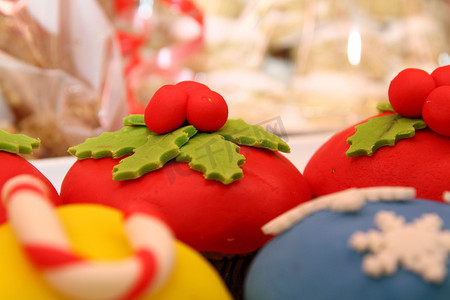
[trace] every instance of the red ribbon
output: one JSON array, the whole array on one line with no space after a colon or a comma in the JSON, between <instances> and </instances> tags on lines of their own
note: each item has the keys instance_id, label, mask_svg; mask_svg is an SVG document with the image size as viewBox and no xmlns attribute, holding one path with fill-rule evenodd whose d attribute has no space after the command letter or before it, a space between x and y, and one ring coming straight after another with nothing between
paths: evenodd
<instances>
[{"instance_id":1,"label":"red ribbon","mask_svg":"<svg viewBox=\"0 0 450 300\"><path fill-rule=\"evenodd\" d=\"M203 46L204 30L204 16L201 10L190 0L158 0L162 3L166 5L174 11L183 15L191 17L199 26L200 30L200 34L193 40L165 47L159 51L156 56L146 60L142 58L139 52L140 48L144 45L147 38L144 34L135 34L120 30L117 31L117 36L121 49L122 54L126 60L124 71L127 83L127 91L130 114L143 113L145 109L142 104L138 103L135 98L134 93L130 85L128 78L132 70L138 67L142 67L151 68L153 73L166 73L170 69L170 73L175 75L179 72L173 72L177 65L188 57L197 52ZM116 13L119 14L134 7L136 3L131 0L115 0L115 5ZM167 56L169 60L165 61L166 65L160 65L158 58L158 54Z\"/></svg>"}]
</instances>

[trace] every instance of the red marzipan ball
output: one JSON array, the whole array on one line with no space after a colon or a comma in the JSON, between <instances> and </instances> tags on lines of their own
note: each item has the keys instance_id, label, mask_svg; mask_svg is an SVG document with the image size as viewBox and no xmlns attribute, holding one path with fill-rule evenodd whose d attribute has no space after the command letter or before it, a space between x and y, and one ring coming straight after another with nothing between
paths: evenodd
<instances>
[{"instance_id":1,"label":"red marzipan ball","mask_svg":"<svg viewBox=\"0 0 450 300\"><path fill-rule=\"evenodd\" d=\"M430 74L423 70L412 68L408 68L403 70L391 81L388 92L389 100L392 106L397 113L405 117L416 118L421 117L423 105L428 95L437 86Z\"/></svg>"},{"instance_id":2,"label":"red marzipan ball","mask_svg":"<svg viewBox=\"0 0 450 300\"><path fill-rule=\"evenodd\" d=\"M215 131L221 128L227 120L228 116L228 107L223 97L216 92L210 90L200 89L194 92L188 97L187 106L187 118L188 122L199 130L204 131Z\"/></svg>"},{"instance_id":3,"label":"red marzipan ball","mask_svg":"<svg viewBox=\"0 0 450 300\"><path fill-rule=\"evenodd\" d=\"M187 80L188 81L182 81L177 83L176 86L180 87L186 92L188 96L194 92L195 91L200 89L209 90L211 90L206 85L195 81L191 81Z\"/></svg>"},{"instance_id":4,"label":"red marzipan ball","mask_svg":"<svg viewBox=\"0 0 450 300\"><path fill-rule=\"evenodd\" d=\"M145 110L144 119L147 127L152 131L159 134L164 134L172 131L180 127L184 122L186 118L186 110L187 94L183 89L175 85L165 85L157 90L149 102Z\"/></svg>"},{"instance_id":5,"label":"red marzipan ball","mask_svg":"<svg viewBox=\"0 0 450 300\"><path fill-rule=\"evenodd\" d=\"M431 74L431 75L435 81L438 86L446 86L444 85L450 86L450 65L445 65L447 66L442 66L435 69Z\"/></svg>"},{"instance_id":6,"label":"red marzipan ball","mask_svg":"<svg viewBox=\"0 0 450 300\"><path fill-rule=\"evenodd\" d=\"M450 137L450 86L440 86L432 91L428 97L423 107L423 119L429 128L435 132L442 135Z\"/></svg>"}]
</instances>

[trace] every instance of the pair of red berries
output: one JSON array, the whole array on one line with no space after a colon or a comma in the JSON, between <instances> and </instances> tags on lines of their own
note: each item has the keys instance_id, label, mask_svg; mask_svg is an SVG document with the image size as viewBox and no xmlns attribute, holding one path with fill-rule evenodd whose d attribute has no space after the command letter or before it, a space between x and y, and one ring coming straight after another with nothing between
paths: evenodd
<instances>
[{"instance_id":1,"label":"pair of red berries","mask_svg":"<svg viewBox=\"0 0 450 300\"><path fill-rule=\"evenodd\" d=\"M146 125L151 131L160 134L164 134L172 131L183 125L186 121L200 131L205 131L209 132L218 130L224 125L228 117L228 107L223 97L216 92L209 89L206 85L193 81L183 81L173 85L165 85L158 89L152 97L145 110L144 117Z\"/></svg>"},{"instance_id":2,"label":"pair of red berries","mask_svg":"<svg viewBox=\"0 0 450 300\"><path fill-rule=\"evenodd\" d=\"M430 74L423 70L414 68L408 68L403 70L391 81L388 93L390 102L394 110L402 116L412 118L418 118L422 117L424 121L430 129L444 136L450 136L450 65L437 68Z\"/></svg>"}]
</instances>

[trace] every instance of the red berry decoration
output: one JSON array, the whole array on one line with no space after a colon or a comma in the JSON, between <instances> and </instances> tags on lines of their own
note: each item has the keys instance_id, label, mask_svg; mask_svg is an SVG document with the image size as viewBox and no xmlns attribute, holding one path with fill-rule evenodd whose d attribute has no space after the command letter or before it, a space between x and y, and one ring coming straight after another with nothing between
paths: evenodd
<instances>
[{"instance_id":1,"label":"red berry decoration","mask_svg":"<svg viewBox=\"0 0 450 300\"><path fill-rule=\"evenodd\" d=\"M432 76L423 70L412 68L408 68L403 70L391 81L388 92L390 103L395 111L402 116L412 118L416 118L421 117L423 105L429 94L436 86L436 84Z\"/></svg>"},{"instance_id":2,"label":"red berry decoration","mask_svg":"<svg viewBox=\"0 0 450 300\"><path fill-rule=\"evenodd\" d=\"M187 118L188 122L199 130L204 131L215 131L221 128L227 120L228 116L228 107L223 97L218 93L211 90L200 89L195 91L188 97L187 106Z\"/></svg>"},{"instance_id":3,"label":"red berry decoration","mask_svg":"<svg viewBox=\"0 0 450 300\"><path fill-rule=\"evenodd\" d=\"M170 132L180 127L184 122L186 118L186 110L187 94L183 89L175 85L165 85L158 89L149 102L145 110L144 119L147 127L152 131L159 134L162 134Z\"/></svg>"},{"instance_id":4,"label":"red berry decoration","mask_svg":"<svg viewBox=\"0 0 450 300\"><path fill-rule=\"evenodd\" d=\"M432 91L424 104L423 109L423 119L429 128L439 134L450 137L450 86L440 86Z\"/></svg>"},{"instance_id":5,"label":"red berry decoration","mask_svg":"<svg viewBox=\"0 0 450 300\"><path fill-rule=\"evenodd\" d=\"M188 96L194 92L195 91L200 89L209 90L210 90L207 86L201 83L194 81L183 81L179 82L175 85L181 88L186 92Z\"/></svg>"},{"instance_id":6,"label":"red berry decoration","mask_svg":"<svg viewBox=\"0 0 450 300\"><path fill-rule=\"evenodd\" d=\"M447 66L442 66L435 69L431 74L431 75L435 81L438 86L446 86L444 85L450 86L450 65L445 65Z\"/></svg>"}]
</instances>

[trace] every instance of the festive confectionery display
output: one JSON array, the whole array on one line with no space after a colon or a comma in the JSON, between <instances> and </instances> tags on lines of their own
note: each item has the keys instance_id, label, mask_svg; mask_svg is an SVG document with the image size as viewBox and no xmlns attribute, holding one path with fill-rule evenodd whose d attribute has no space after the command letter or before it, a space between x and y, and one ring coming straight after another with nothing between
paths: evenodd
<instances>
[{"instance_id":1,"label":"festive confectionery display","mask_svg":"<svg viewBox=\"0 0 450 300\"><path fill-rule=\"evenodd\" d=\"M450 251L450 179L450 0L371 1L287 0L244 1L170 0L93 0L75 1L53 0L0 0L0 221L0 299L73 300L215 299L220 300L320 299L446 299L450 297L447 255Z\"/></svg>"},{"instance_id":2,"label":"festive confectionery display","mask_svg":"<svg viewBox=\"0 0 450 300\"><path fill-rule=\"evenodd\" d=\"M232 118L242 118L253 124L279 116L290 133L340 129L375 113L374 104L383 98L386 83L397 70L412 65L427 69L449 63L449 1L410 0L407 5L386 0L373 1L365 0L349 3L325 0L309 1L300 0L230 1L219 3L203 0L165 0L147 1L125 0L88 0L84 1L42 0L39 6L32 1L4 1L8 4L0 7L0 58L4 63L0 65L0 129L41 137L42 144L35 157L65 156L68 147L106 131L114 131L121 127L121 119L130 113L142 113L151 96L162 85L195 79L215 88L228 102Z\"/></svg>"},{"instance_id":3,"label":"festive confectionery display","mask_svg":"<svg viewBox=\"0 0 450 300\"><path fill-rule=\"evenodd\" d=\"M282 139L259 126L249 125L241 119L227 119L227 106L220 95L194 82L186 82L161 88L150 101L144 115L131 115L124 119L124 126L120 131L106 133L70 148L69 152L78 158L66 175L61 187L61 198L64 204L84 202L108 205L125 211L134 210L146 211L156 208L174 231L176 237L201 252L213 261L218 262L223 259L251 258L251 254L267 242L271 238L261 232L260 227L271 219L298 204L311 199L309 187L299 170L284 156L277 151L289 152L290 148ZM163 117L170 109L153 101L159 101L161 94L165 94L166 101L178 106L185 102L187 107L186 115L174 124L175 119ZM163 134L157 134L148 129L157 123ZM171 112L178 115L178 108L174 107ZM184 122L184 126L173 130L173 128ZM200 87L189 92L188 87ZM161 115L151 110L161 110ZM241 277L244 272L238 272Z\"/></svg>"},{"instance_id":4,"label":"festive confectionery display","mask_svg":"<svg viewBox=\"0 0 450 300\"><path fill-rule=\"evenodd\" d=\"M49 190L45 183L36 177L29 175L20 175L9 180L2 190L2 198L8 211L9 223L0 226L0 242L2 247L0 279L3 283L0 292L0 299L34 299L38 300L89 299L137 299L202 299L207 300L211 299L232 300L230 295L215 269L199 254L184 244L175 240L169 227L155 214L147 214L136 211L130 211L125 215L113 208L90 204L82 204L61 206L56 210L49 196Z\"/></svg>"},{"instance_id":5,"label":"festive confectionery display","mask_svg":"<svg viewBox=\"0 0 450 300\"><path fill-rule=\"evenodd\" d=\"M245 300L290 299L418 299L447 299L450 295L450 281L448 259L450 252L450 208L448 204L416 198L414 187L372 187L371 188L351 189L320 197L296 207L276 218L262 227L265 233L277 236L261 249L252 263L245 284ZM450 192L445 197L450 198Z\"/></svg>"},{"instance_id":6,"label":"festive confectionery display","mask_svg":"<svg viewBox=\"0 0 450 300\"><path fill-rule=\"evenodd\" d=\"M25 158L20 155L26 155L31 154L33 150L39 148L40 144L40 140L38 139L32 138L22 134L13 134L0 130L0 166L1 170L0 175L0 191L7 180L15 176L23 174L27 174L36 176L42 180L47 186L49 190L51 201L55 204L59 204L60 202L57 192L51 182L35 167ZM0 201L0 224L4 223L7 218L3 202Z\"/></svg>"},{"instance_id":7,"label":"festive confectionery display","mask_svg":"<svg viewBox=\"0 0 450 300\"><path fill-rule=\"evenodd\" d=\"M448 82L450 71L449 65L435 69L431 74L419 69L409 68L402 71L393 79L389 87L389 96L390 104L377 106L382 113L336 134L323 144L311 158L305 168L304 173L313 194L316 197L353 187L381 186L388 185L413 187L417 189L418 197L440 201L445 190L450 190L450 182L447 177L450 166L450 86Z\"/></svg>"}]
</instances>

